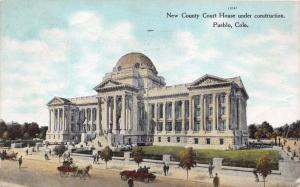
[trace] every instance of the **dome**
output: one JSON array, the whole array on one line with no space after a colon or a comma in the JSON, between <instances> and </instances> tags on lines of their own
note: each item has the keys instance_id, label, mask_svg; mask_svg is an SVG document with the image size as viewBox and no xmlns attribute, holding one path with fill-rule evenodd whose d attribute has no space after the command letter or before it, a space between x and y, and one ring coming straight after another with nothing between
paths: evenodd
<instances>
[{"instance_id":1,"label":"dome","mask_svg":"<svg viewBox=\"0 0 300 187\"><path fill-rule=\"evenodd\" d=\"M156 68L155 67L150 59L145 55L141 53L133 52L131 53L129 53L121 57L118 61L114 69L116 71L120 71L124 69L133 68L149 69L150 70L157 74Z\"/></svg>"}]
</instances>

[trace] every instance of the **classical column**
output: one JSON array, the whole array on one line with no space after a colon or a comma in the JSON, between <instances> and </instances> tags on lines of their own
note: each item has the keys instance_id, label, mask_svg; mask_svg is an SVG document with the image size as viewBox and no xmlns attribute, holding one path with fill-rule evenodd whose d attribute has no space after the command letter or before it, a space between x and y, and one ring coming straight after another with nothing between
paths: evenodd
<instances>
[{"instance_id":1,"label":"classical column","mask_svg":"<svg viewBox=\"0 0 300 187\"><path fill-rule=\"evenodd\" d=\"M122 94L122 106L121 115L121 119L120 130L124 131L125 130L126 116L126 102L125 95L126 97L125 93L123 96Z\"/></svg>"},{"instance_id":2,"label":"classical column","mask_svg":"<svg viewBox=\"0 0 300 187\"><path fill-rule=\"evenodd\" d=\"M206 125L207 126L206 122L207 124L206 120L207 122L206 118L207 120L207 116L206 112L207 110L206 103L207 105L206 100L206 96L203 96L203 130L206 131L207 129Z\"/></svg>"},{"instance_id":3,"label":"classical column","mask_svg":"<svg viewBox=\"0 0 300 187\"><path fill-rule=\"evenodd\" d=\"M242 119L243 121L242 114L242 99L240 95L238 97L238 109L237 113L238 111L238 116L239 116L237 124L238 130L240 130L242 126L241 123L242 125Z\"/></svg>"},{"instance_id":4,"label":"classical column","mask_svg":"<svg viewBox=\"0 0 300 187\"><path fill-rule=\"evenodd\" d=\"M64 132L66 130L65 117L65 109L63 106L62 111L62 128Z\"/></svg>"},{"instance_id":5,"label":"classical column","mask_svg":"<svg viewBox=\"0 0 300 187\"><path fill-rule=\"evenodd\" d=\"M201 94L200 97L200 104L199 102L200 108L200 118L199 131L204 130L203 125L204 117L203 119L204 114L203 116L203 111L204 107L203 106L203 94Z\"/></svg>"},{"instance_id":6,"label":"classical column","mask_svg":"<svg viewBox=\"0 0 300 187\"><path fill-rule=\"evenodd\" d=\"M107 101L108 113L108 125L107 123L108 127L107 125L109 131L113 130L111 129L112 119L112 103L113 99L110 97L108 98L110 98L108 102Z\"/></svg>"},{"instance_id":7,"label":"classical column","mask_svg":"<svg viewBox=\"0 0 300 187\"><path fill-rule=\"evenodd\" d=\"M156 122L158 122L157 107L158 103L154 103L154 119L155 125L154 130L154 134L157 134L157 129L158 123Z\"/></svg>"},{"instance_id":8,"label":"classical column","mask_svg":"<svg viewBox=\"0 0 300 187\"><path fill-rule=\"evenodd\" d=\"M230 120L230 114L231 116L230 111L230 93L226 93L226 124L225 122L226 126L226 130L229 130Z\"/></svg>"},{"instance_id":9,"label":"classical column","mask_svg":"<svg viewBox=\"0 0 300 187\"><path fill-rule=\"evenodd\" d=\"M60 115L60 108L58 108L58 130L60 131L61 130L61 126Z\"/></svg>"},{"instance_id":10,"label":"classical column","mask_svg":"<svg viewBox=\"0 0 300 187\"><path fill-rule=\"evenodd\" d=\"M176 119L175 110L176 106L176 102L174 99L172 102L172 131L175 132L175 127Z\"/></svg>"},{"instance_id":11,"label":"classical column","mask_svg":"<svg viewBox=\"0 0 300 187\"><path fill-rule=\"evenodd\" d=\"M193 110L194 112L193 107L193 96L189 96L189 126L188 131L191 132L192 131L193 117Z\"/></svg>"},{"instance_id":12,"label":"classical column","mask_svg":"<svg viewBox=\"0 0 300 187\"><path fill-rule=\"evenodd\" d=\"M163 127L162 131L165 132L166 124L166 101L164 101L163 104Z\"/></svg>"},{"instance_id":13,"label":"classical column","mask_svg":"<svg viewBox=\"0 0 300 187\"><path fill-rule=\"evenodd\" d=\"M216 93L212 94L212 105L213 109L212 118L212 130L211 128L212 131L216 129L215 126L216 128L216 105L215 107L216 103L216 94L214 94Z\"/></svg>"},{"instance_id":14,"label":"classical column","mask_svg":"<svg viewBox=\"0 0 300 187\"><path fill-rule=\"evenodd\" d=\"M49 108L49 131L51 131L51 121L52 123L51 114L51 110Z\"/></svg>"},{"instance_id":15,"label":"classical column","mask_svg":"<svg viewBox=\"0 0 300 187\"><path fill-rule=\"evenodd\" d=\"M181 108L182 116L181 114L182 118L181 116L182 120L181 127L181 132L185 126L186 117L185 114L185 100L184 100L182 101L181 102Z\"/></svg>"},{"instance_id":16,"label":"classical column","mask_svg":"<svg viewBox=\"0 0 300 187\"><path fill-rule=\"evenodd\" d=\"M117 114L117 97L115 94L114 98L114 102L113 105L114 103L113 110L113 128L111 129L116 130L117 126L116 118Z\"/></svg>"},{"instance_id":17,"label":"classical column","mask_svg":"<svg viewBox=\"0 0 300 187\"><path fill-rule=\"evenodd\" d=\"M215 127L217 131L219 129L218 125L219 127L219 96L220 95L216 94L216 106L215 104L216 110L216 126Z\"/></svg>"}]
</instances>

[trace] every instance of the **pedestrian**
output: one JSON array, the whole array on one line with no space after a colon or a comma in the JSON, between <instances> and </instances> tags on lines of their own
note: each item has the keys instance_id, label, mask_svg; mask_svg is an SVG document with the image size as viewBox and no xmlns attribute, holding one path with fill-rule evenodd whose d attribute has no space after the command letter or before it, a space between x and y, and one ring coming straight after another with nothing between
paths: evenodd
<instances>
[{"instance_id":1,"label":"pedestrian","mask_svg":"<svg viewBox=\"0 0 300 187\"><path fill-rule=\"evenodd\" d=\"M212 178L213 178L213 171L214 167L210 161L208 169L209 173L209 177Z\"/></svg>"},{"instance_id":2,"label":"pedestrian","mask_svg":"<svg viewBox=\"0 0 300 187\"><path fill-rule=\"evenodd\" d=\"M100 154L97 154L96 159L97 164L99 164Z\"/></svg>"},{"instance_id":3,"label":"pedestrian","mask_svg":"<svg viewBox=\"0 0 300 187\"><path fill-rule=\"evenodd\" d=\"M51 157L51 149L49 149L49 154Z\"/></svg>"},{"instance_id":4,"label":"pedestrian","mask_svg":"<svg viewBox=\"0 0 300 187\"><path fill-rule=\"evenodd\" d=\"M95 153L93 156L93 164L97 163L96 162L97 156Z\"/></svg>"},{"instance_id":5,"label":"pedestrian","mask_svg":"<svg viewBox=\"0 0 300 187\"><path fill-rule=\"evenodd\" d=\"M166 165L166 173L168 176L169 169L169 165Z\"/></svg>"},{"instance_id":6,"label":"pedestrian","mask_svg":"<svg viewBox=\"0 0 300 187\"><path fill-rule=\"evenodd\" d=\"M255 177L255 182L259 182L259 178L257 172L256 168L255 170L254 168L253 173Z\"/></svg>"},{"instance_id":7,"label":"pedestrian","mask_svg":"<svg viewBox=\"0 0 300 187\"><path fill-rule=\"evenodd\" d=\"M165 163L164 162L163 169L164 174L166 177L167 167Z\"/></svg>"},{"instance_id":8,"label":"pedestrian","mask_svg":"<svg viewBox=\"0 0 300 187\"><path fill-rule=\"evenodd\" d=\"M28 156L28 147L26 150L26 156Z\"/></svg>"},{"instance_id":9,"label":"pedestrian","mask_svg":"<svg viewBox=\"0 0 300 187\"><path fill-rule=\"evenodd\" d=\"M213 183L214 187L219 187L220 183L220 181L217 173L216 172L214 179L213 178Z\"/></svg>"},{"instance_id":10,"label":"pedestrian","mask_svg":"<svg viewBox=\"0 0 300 187\"><path fill-rule=\"evenodd\" d=\"M45 160L49 160L49 158L47 152L45 152L45 156L44 154Z\"/></svg>"},{"instance_id":11,"label":"pedestrian","mask_svg":"<svg viewBox=\"0 0 300 187\"><path fill-rule=\"evenodd\" d=\"M128 181L128 187L134 187L134 182L132 178L129 178Z\"/></svg>"},{"instance_id":12,"label":"pedestrian","mask_svg":"<svg viewBox=\"0 0 300 187\"><path fill-rule=\"evenodd\" d=\"M19 165L19 167L20 169L23 161L22 156L23 155L21 155L18 161Z\"/></svg>"}]
</instances>

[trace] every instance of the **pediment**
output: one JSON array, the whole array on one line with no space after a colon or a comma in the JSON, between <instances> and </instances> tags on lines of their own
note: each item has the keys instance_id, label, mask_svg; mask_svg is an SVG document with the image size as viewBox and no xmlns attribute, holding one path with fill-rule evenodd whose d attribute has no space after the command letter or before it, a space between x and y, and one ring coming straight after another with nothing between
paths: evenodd
<instances>
[{"instance_id":1,"label":"pediment","mask_svg":"<svg viewBox=\"0 0 300 187\"><path fill-rule=\"evenodd\" d=\"M109 79L109 80L104 81L102 82L94 88L96 90L106 88L115 87L121 85L121 84L120 82Z\"/></svg>"},{"instance_id":2,"label":"pediment","mask_svg":"<svg viewBox=\"0 0 300 187\"><path fill-rule=\"evenodd\" d=\"M58 97L54 97L50 102L49 101L47 105L54 105L65 104L65 103L67 99L62 98ZM69 100L68 102L70 102Z\"/></svg>"},{"instance_id":3,"label":"pediment","mask_svg":"<svg viewBox=\"0 0 300 187\"><path fill-rule=\"evenodd\" d=\"M205 75L201 77L193 82L192 82L191 86L196 86L207 85L211 85L215 84L224 83L228 82L228 81L222 78L211 75Z\"/></svg>"}]
</instances>

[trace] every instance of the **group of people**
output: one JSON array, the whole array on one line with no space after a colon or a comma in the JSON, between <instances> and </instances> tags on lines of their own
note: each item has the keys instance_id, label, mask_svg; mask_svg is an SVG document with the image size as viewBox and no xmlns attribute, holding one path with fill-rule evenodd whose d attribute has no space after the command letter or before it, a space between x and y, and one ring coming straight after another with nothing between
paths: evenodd
<instances>
[{"instance_id":1,"label":"group of people","mask_svg":"<svg viewBox=\"0 0 300 187\"><path fill-rule=\"evenodd\" d=\"M164 162L163 165L163 170L165 177L169 172L169 165L166 165Z\"/></svg>"},{"instance_id":2,"label":"group of people","mask_svg":"<svg viewBox=\"0 0 300 187\"><path fill-rule=\"evenodd\" d=\"M97 153L93 155L93 164L99 164L100 155L101 154Z\"/></svg>"},{"instance_id":3,"label":"group of people","mask_svg":"<svg viewBox=\"0 0 300 187\"><path fill-rule=\"evenodd\" d=\"M150 168L151 167L145 167L147 166L142 167L140 166L137 170L137 172L144 172L148 173L148 172Z\"/></svg>"}]
</instances>

